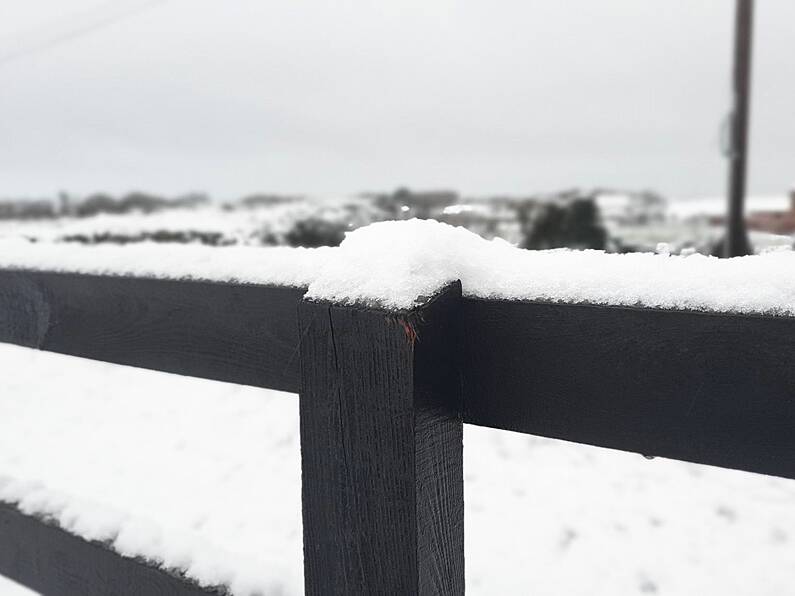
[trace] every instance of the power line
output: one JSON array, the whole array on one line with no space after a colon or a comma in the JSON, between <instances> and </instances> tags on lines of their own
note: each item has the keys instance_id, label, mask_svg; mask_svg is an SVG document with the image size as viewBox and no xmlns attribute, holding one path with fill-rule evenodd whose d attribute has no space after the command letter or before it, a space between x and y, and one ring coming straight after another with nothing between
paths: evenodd
<instances>
[{"instance_id":1,"label":"power line","mask_svg":"<svg viewBox=\"0 0 795 596\"><path fill-rule=\"evenodd\" d=\"M109 5L118 5L117 1L101 5L97 11L93 11L83 16L80 23L55 32L41 40L33 40L14 49L5 52L0 49L0 67L19 59L44 52L67 43L92 34L151 9L156 6L164 3L169 0L150 0L141 4L139 3L123 11L108 15L99 13L106 13Z\"/></svg>"}]
</instances>

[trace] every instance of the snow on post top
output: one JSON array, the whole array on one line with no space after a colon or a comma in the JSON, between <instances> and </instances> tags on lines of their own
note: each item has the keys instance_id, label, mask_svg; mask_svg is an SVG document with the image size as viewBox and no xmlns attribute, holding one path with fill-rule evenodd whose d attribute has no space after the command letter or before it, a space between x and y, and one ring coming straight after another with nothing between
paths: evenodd
<instances>
[{"instance_id":1,"label":"snow on post top","mask_svg":"<svg viewBox=\"0 0 795 596\"><path fill-rule=\"evenodd\" d=\"M462 278L461 256L475 254L490 243L461 227L455 227L430 220L413 219L406 221L392 221L375 223L347 234L334 258L327 263L322 274L309 286L307 298L347 304L360 304L398 310L410 309L438 292L448 283Z\"/></svg>"},{"instance_id":2,"label":"snow on post top","mask_svg":"<svg viewBox=\"0 0 795 596\"><path fill-rule=\"evenodd\" d=\"M464 229L429 220L376 223L348 234L334 257L327 261L322 272L310 285L307 297L347 304L362 304L400 310L411 309L452 281L461 279L464 296L498 299L528 300L704 311L795 315L795 252L781 251L726 260L698 254L684 256L646 253L610 254L594 250L581 251L565 249L537 251L519 249L500 239L488 241Z\"/></svg>"}]
</instances>

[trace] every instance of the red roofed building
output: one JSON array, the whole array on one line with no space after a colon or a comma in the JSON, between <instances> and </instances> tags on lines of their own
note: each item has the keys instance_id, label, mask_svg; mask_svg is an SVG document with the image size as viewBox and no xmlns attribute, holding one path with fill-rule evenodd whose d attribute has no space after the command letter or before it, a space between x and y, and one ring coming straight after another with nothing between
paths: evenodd
<instances>
[{"instance_id":1,"label":"red roofed building","mask_svg":"<svg viewBox=\"0 0 795 596\"><path fill-rule=\"evenodd\" d=\"M746 222L749 230L761 231L784 235L790 235L795 234L795 189L790 191L790 207L788 211L762 211L750 212L746 217Z\"/></svg>"}]
</instances>

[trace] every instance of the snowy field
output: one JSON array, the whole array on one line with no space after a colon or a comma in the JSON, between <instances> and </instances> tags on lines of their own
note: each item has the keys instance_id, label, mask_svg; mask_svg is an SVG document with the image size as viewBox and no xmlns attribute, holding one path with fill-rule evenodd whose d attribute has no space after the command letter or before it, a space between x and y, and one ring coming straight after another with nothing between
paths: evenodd
<instances>
[{"instance_id":1,"label":"snowy field","mask_svg":"<svg viewBox=\"0 0 795 596\"><path fill-rule=\"evenodd\" d=\"M297 399L294 395L100 363L0 344L0 499L18 503L23 510L50 516L74 533L110 542L120 553L145 556L163 565L183 569L203 583L228 583L239 596L261 588L268 594L302 594L300 487ZM774 596L792 594L792 550L795 545L795 482L594 448L489 429L465 427L466 576L468 594L610 596L626 594ZM0 594L17 595L3 584Z\"/></svg>"},{"instance_id":2,"label":"snowy field","mask_svg":"<svg viewBox=\"0 0 795 596\"><path fill-rule=\"evenodd\" d=\"M681 219L702 216L725 216L727 207L726 196L710 196L708 197L691 197L671 200L668 204L668 212L671 216ZM746 197L745 208L747 213L763 211L788 211L790 207L790 198L786 193L777 195L753 195Z\"/></svg>"},{"instance_id":3,"label":"snowy field","mask_svg":"<svg viewBox=\"0 0 795 596\"><path fill-rule=\"evenodd\" d=\"M36 596L37 593L22 586L0 575L0 596Z\"/></svg>"},{"instance_id":4,"label":"snowy field","mask_svg":"<svg viewBox=\"0 0 795 596\"><path fill-rule=\"evenodd\" d=\"M102 214L86 217L66 217L38 220L0 220L0 238L21 237L44 242L80 241L89 242L96 237L105 235L123 238L133 242L152 235L178 233L193 233L213 239L217 245L257 245L286 244L285 236L297 221L313 216L334 223L344 222L352 228L367 224L379 217L377 210L369 202L351 197L326 197L304 201L251 208L226 209L218 204L189 209L173 209L146 214L138 212L123 214Z\"/></svg>"},{"instance_id":5,"label":"snowy field","mask_svg":"<svg viewBox=\"0 0 795 596\"><path fill-rule=\"evenodd\" d=\"M0 220L0 238L21 237L47 242L93 242L99 237L108 236L135 242L155 236L183 233L187 242L200 236L219 245L261 245L284 244L286 234L298 221L313 217L355 228L385 218L386 214L367 200L351 196L328 196L274 205L229 209L217 203L192 209L176 209L150 213L102 214L86 217L66 217L38 220ZM652 246L657 242L666 242L674 246L692 246L701 242L710 244L722 236L722 227L708 224L707 218L726 215L726 196L674 198L665 205L665 219L646 225L628 224L616 225L610 216L616 214L609 204L609 195L600 200L607 216L605 222L612 234L631 245ZM746 197L746 212L771 211L789 211L791 201L787 194ZM756 233L752 240L759 249L782 244L792 246L792 238ZM444 214L456 214L474 210L486 214L491 210L483 203L468 205L464 203L445 208Z\"/></svg>"}]
</instances>

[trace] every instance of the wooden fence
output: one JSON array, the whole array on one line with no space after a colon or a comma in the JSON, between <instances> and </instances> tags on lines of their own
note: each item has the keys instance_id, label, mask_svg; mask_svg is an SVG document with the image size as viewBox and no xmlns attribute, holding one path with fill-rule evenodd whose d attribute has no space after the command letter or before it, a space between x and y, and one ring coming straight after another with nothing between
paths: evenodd
<instances>
[{"instance_id":1,"label":"wooden fence","mask_svg":"<svg viewBox=\"0 0 795 596\"><path fill-rule=\"evenodd\" d=\"M122 364L300 393L305 585L307 594L460 594L464 593L463 422L652 455L795 478L795 318L722 314L462 298L460 284L453 284L415 311L396 312L303 301L303 289L25 271L0 271L0 341ZM177 575L116 554L102 544L85 541L9 505L0 505L0 572L47 595L217 594Z\"/></svg>"}]
</instances>

